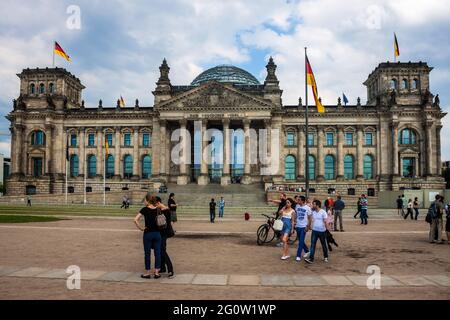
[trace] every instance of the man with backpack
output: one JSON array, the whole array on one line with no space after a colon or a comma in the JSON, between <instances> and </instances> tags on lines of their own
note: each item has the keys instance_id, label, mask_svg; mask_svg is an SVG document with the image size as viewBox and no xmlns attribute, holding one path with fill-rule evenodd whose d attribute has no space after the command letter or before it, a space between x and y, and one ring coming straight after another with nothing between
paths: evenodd
<instances>
[{"instance_id":1,"label":"man with backpack","mask_svg":"<svg viewBox=\"0 0 450 320\"><path fill-rule=\"evenodd\" d=\"M429 239L430 243L442 243L441 239L442 237L442 230L440 225L442 220L443 210L443 202L441 201L442 197L440 195L436 195L435 200L430 206L428 212L427 219L430 224Z\"/></svg>"}]
</instances>

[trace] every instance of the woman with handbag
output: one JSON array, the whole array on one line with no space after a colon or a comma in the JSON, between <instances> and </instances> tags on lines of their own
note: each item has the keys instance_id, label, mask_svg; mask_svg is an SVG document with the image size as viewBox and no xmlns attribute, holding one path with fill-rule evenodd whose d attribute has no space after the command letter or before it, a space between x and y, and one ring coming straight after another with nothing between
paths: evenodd
<instances>
[{"instance_id":1,"label":"woman with handbag","mask_svg":"<svg viewBox=\"0 0 450 320\"><path fill-rule=\"evenodd\" d=\"M294 200L289 197L286 201L286 205L280 211L281 220L283 223L283 227L281 231L281 235L283 244L283 254L281 258L282 260L286 260L290 258L288 251L289 247L288 246L289 235L293 232L293 227L294 225L293 220L295 217L295 211L292 207Z\"/></svg>"},{"instance_id":2,"label":"woman with handbag","mask_svg":"<svg viewBox=\"0 0 450 320\"><path fill-rule=\"evenodd\" d=\"M167 239L173 237L175 234L170 220L171 216L171 210L167 207L166 209L162 209L161 212L166 218L167 223L165 229L160 229L161 239L161 267L160 272L163 273L168 272L168 278L173 278L174 276L173 264L167 252ZM157 205L162 205L162 201L160 197L156 196Z\"/></svg>"}]
</instances>

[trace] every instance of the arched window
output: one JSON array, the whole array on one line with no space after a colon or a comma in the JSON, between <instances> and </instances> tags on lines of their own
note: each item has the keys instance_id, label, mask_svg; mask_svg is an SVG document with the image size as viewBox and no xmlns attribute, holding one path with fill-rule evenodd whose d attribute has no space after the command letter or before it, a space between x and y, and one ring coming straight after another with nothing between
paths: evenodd
<instances>
[{"instance_id":1,"label":"arched window","mask_svg":"<svg viewBox=\"0 0 450 320\"><path fill-rule=\"evenodd\" d=\"M79 173L79 157L76 155L72 155L70 158L70 176L73 177L78 177Z\"/></svg>"},{"instance_id":2,"label":"arched window","mask_svg":"<svg viewBox=\"0 0 450 320\"><path fill-rule=\"evenodd\" d=\"M332 155L329 155L325 156L325 177L323 177L327 180L331 180L335 179L335 160L333 156Z\"/></svg>"},{"instance_id":3,"label":"arched window","mask_svg":"<svg viewBox=\"0 0 450 320\"><path fill-rule=\"evenodd\" d=\"M45 86L42 82L39 86L39 92L40 94L44 94L45 92Z\"/></svg>"},{"instance_id":4,"label":"arched window","mask_svg":"<svg viewBox=\"0 0 450 320\"><path fill-rule=\"evenodd\" d=\"M41 146L45 145L45 135L43 131L36 131L32 133L31 138L31 144L34 146Z\"/></svg>"},{"instance_id":5,"label":"arched window","mask_svg":"<svg viewBox=\"0 0 450 320\"><path fill-rule=\"evenodd\" d=\"M392 79L390 82L390 89L392 90L396 90L397 88L397 81L396 79Z\"/></svg>"},{"instance_id":6,"label":"arched window","mask_svg":"<svg viewBox=\"0 0 450 320\"><path fill-rule=\"evenodd\" d=\"M407 79L403 79L401 83L401 89L405 90L408 89L408 81Z\"/></svg>"},{"instance_id":7,"label":"arched window","mask_svg":"<svg viewBox=\"0 0 450 320\"><path fill-rule=\"evenodd\" d=\"M289 131L288 133L287 131L286 138L286 145L289 146L294 146L295 144L295 133L293 131Z\"/></svg>"},{"instance_id":8,"label":"arched window","mask_svg":"<svg viewBox=\"0 0 450 320\"><path fill-rule=\"evenodd\" d=\"M296 176L296 160L294 156L290 155L287 155L285 159L285 180L295 180Z\"/></svg>"},{"instance_id":9,"label":"arched window","mask_svg":"<svg viewBox=\"0 0 450 320\"><path fill-rule=\"evenodd\" d=\"M88 158L88 177L91 178L95 177L96 175L97 170L96 169L96 156L94 155L89 155Z\"/></svg>"},{"instance_id":10,"label":"arched window","mask_svg":"<svg viewBox=\"0 0 450 320\"><path fill-rule=\"evenodd\" d=\"M33 82L30 86L30 94L35 94L36 92L35 84Z\"/></svg>"},{"instance_id":11,"label":"arched window","mask_svg":"<svg viewBox=\"0 0 450 320\"><path fill-rule=\"evenodd\" d=\"M416 144L417 142L417 137L416 132L412 129L407 128L400 131L398 139L398 143L401 145L409 145Z\"/></svg>"},{"instance_id":12,"label":"arched window","mask_svg":"<svg viewBox=\"0 0 450 320\"><path fill-rule=\"evenodd\" d=\"M351 155L346 155L344 158L344 177L349 180L354 179L354 157Z\"/></svg>"},{"instance_id":13,"label":"arched window","mask_svg":"<svg viewBox=\"0 0 450 320\"><path fill-rule=\"evenodd\" d=\"M49 85L49 93L53 94L54 92L54 85L55 84L51 83Z\"/></svg>"},{"instance_id":14,"label":"arched window","mask_svg":"<svg viewBox=\"0 0 450 320\"><path fill-rule=\"evenodd\" d=\"M311 180L315 180L316 178L316 160L314 156L313 155L309 155L308 166L309 167L308 170L309 179Z\"/></svg>"},{"instance_id":15,"label":"arched window","mask_svg":"<svg viewBox=\"0 0 450 320\"><path fill-rule=\"evenodd\" d=\"M133 174L133 159L131 155L125 155L123 160L123 164L124 170L123 169L124 174L124 178L131 178Z\"/></svg>"},{"instance_id":16,"label":"arched window","mask_svg":"<svg viewBox=\"0 0 450 320\"><path fill-rule=\"evenodd\" d=\"M106 165L106 176L107 178L111 178L114 176L115 172L115 160L113 155L109 155L107 156Z\"/></svg>"},{"instance_id":17,"label":"arched window","mask_svg":"<svg viewBox=\"0 0 450 320\"><path fill-rule=\"evenodd\" d=\"M373 179L373 157L370 155L365 155L363 159L363 171L364 179Z\"/></svg>"},{"instance_id":18,"label":"arched window","mask_svg":"<svg viewBox=\"0 0 450 320\"><path fill-rule=\"evenodd\" d=\"M150 177L152 173L152 169L151 156L147 155L142 158L142 178L145 179L151 178Z\"/></svg>"},{"instance_id":19,"label":"arched window","mask_svg":"<svg viewBox=\"0 0 450 320\"><path fill-rule=\"evenodd\" d=\"M412 89L419 89L419 81L418 79L414 79L412 83Z\"/></svg>"}]
</instances>

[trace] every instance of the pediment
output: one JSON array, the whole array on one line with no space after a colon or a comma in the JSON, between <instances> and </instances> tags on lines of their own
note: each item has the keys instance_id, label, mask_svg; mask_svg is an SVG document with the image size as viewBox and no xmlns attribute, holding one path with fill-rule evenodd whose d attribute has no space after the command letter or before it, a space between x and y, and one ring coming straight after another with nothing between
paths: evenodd
<instances>
[{"instance_id":1,"label":"pediment","mask_svg":"<svg viewBox=\"0 0 450 320\"><path fill-rule=\"evenodd\" d=\"M183 93L161 103L155 107L162 110L215 110L271 110L277 107L269 101L242 92L232 87L216 82L210 82L203 85Z\"/></svg>"},{"instance_id":2,"label":"pediment","mask_svg":"<svg viewBox=\"0 0 450 320\"><path fill-rule=\"evenodd\" d=\"M413 149L415 148L407 147L399 150L402 155L415 155L420 151Z\"/></svg>"}]
</instances>

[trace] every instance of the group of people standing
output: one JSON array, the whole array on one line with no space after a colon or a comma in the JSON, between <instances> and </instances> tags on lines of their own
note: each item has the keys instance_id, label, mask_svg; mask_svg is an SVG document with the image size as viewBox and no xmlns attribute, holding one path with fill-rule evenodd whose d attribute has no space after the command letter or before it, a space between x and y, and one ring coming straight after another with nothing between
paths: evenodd
<instances>
[{"instance_id":1,"label":"group of people standing","mask_svg":"<svg viewBox=\"0 0 450 320\"><path fill-rule=\"evenodd\" d=\"M149 280L152 276L156 279L160 278L162 273L168 272L168 278L174 277L174 270L172 262L167 251L167 239L175 235L174 225L177 220L176 211L177 204L176 204L173 193L171 193L168 202L168 206L163 204L161 198L147 193L144 199L145 206L139 211L134 220L136 227L143 232L144 259L145 267L145 272L140 276ZM153 272L151 268L151 252L153 249L155 262ZM141 219L144 219L144 226L141 226Z\"/></svg>"},{"instance_id":2,"label":"group of people standing","mask_svg":"<svg viewBox=\"0 0 450 320\"><path fill-rule=\"evenodd\" d=\"M406 205L406 214L405 211L405 206L404 195L399 195L397 199L397 209L398 215L400 215L406 220L409 215L412 221L413 220L417 220L419 213L420 203L417 196L413 199L415 200L409 199Z\"/></svg>"},{"instance_id":3,"label":"group of people standing","mask_svg":"<svg viewBox=\"0 0 450 320\"><path fill-rule=\"evenodd\" d=\"M446 216L446 220L445 229L447 237L447 243L450 244L450 204L444 205L444 197L440 195L436 195L435 200L430 206L428 213L430 220L428 221L430 225L429 238L430 243L436 243L440 244L445 243L442 233L443 233L443 225L444 227L443 219L444 213Z\"/></svg>"},{"instance_id":4,"label":"group of people standing","mask_svg":"<svg viewBox=\"0 0 450 320\"><path fill-rule=\"evenodd\" d=\"M216 203L214 198L212 198L209 204L210 212L210 222L213 223L215 222L216 210L217 203ZM223 197L221 197L221 198L218 205L219 205L219 218L223 218L224 214L225 205L225 201Z\"/></svg>"}]
</instances>

